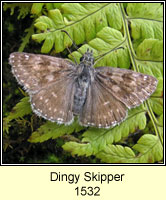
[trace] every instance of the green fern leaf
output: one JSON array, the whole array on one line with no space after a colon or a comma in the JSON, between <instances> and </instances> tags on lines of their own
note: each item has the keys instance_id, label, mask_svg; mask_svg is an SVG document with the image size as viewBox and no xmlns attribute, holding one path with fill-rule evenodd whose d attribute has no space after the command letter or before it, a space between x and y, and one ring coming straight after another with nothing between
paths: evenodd
<instances>
[{"instance_id":1,"label":"green fern leaf","mask_svg":"<svg viewBox=\"0 0 166 200\"><path fill-rule=\"evenodd\" d=\"M29 97L23 97L25 98L21 99L21 101L17 104L16 105L12 110L7 117L3 119L4 124L3 128L4 128L3 130L7 132L7 134L10 126L11 126L9 122L14 119L20 118L31 113L32 112L29 101Z\"/></svg>"},{"instance_id":2,"label":"green fern leaf","mask_svg":"<svg viewBox=\"0 0 166 200\"><path fill-rule=\"evenodd\" d=\"M163 8L161 4L157 3L128 3L127 8L127 12L130 17L137 18L143 17L147 19L153 19L162 21L163 19Z\"/></svg>"},{"instance_id":3,"label":"green fern leaf","mask_svg":"<svg viewBox=\"0 0 166 200\"><path fill-rule=\"evenodd\" d=\"M44 3L33 3L31 10L31 13L34 14L39 15L41 13Z\"/></svg>"},{"instance_id":4,"label":"green fern leaf","mask_svg":"<svg viewBox=\"0 0 166 200\"><path fill-rule=\"evenodd\" d=\"M149 100L152 110L158 115L162 115L163 113L163 79L161 78L159 78L158 85L156 90L153 94L153 95Z\"/></svg>"},{"instance_id":5,"label":"green fern leaf","mask_svg":"<svg viewBox=\"0 0 166 200\"><path fill-rule=\"evenodd\" d=\"M31 36L34 32L34 25L32 24L30 28L26 29L25 32L27 33L25 37L22 38L22 42L20 46L18 51L21 52L23 52L24 49L29 42L31 38Z\"/></svg>"},{"instance_id":6,"label":"green fern leaf","mask_svg":"<svg viewBox=\"0 0 166 200\"><path fill-rule=\"evenodd\" d=\"M10 9L11 11L10 15L13 15L14 14L14 10L16 9L17 6L19 9L19 14L17 18L19 19L23 18L21 19L25 18L29 13L30 15L30 11L31 9L32 3L5 3L3 7L4 11L7 11L5 10Z\"/></svg>"},{"instance_id":7,"label":"green fern leaf","mask_svg":"<svg viewBox=\"0 0 166 200\"><path fill-rule=\"evenodd\" d=\"M82 44L85 40L89 41L95 37L96 33L104 27L110 25L114 28L120 30L122 26L122 20L120 17L120 11L119 7L115 4L110 4L100 3L94 4L92 3L87 5L83 4L75 3L66 3L61 6L61 11L56 9L48 12L48 17L44 16L44 21L42 16L37 19L35 26L38 28L41 22L45 28L46 26L49 31L44 32L41 37L41 33L33 35L32 38L37 41L40 42L44 40L47 40L51 38L54 43L56 52L63 51L65 47L73 45L69 37L65 34L60 31L65 29L70 35L76 44ZM46 47L45 41L42 48L42 52L45 53L49 52L53 48L53 44L48 44L50 45ZM64 43L56 43L60 38ZM57 13L54 15L50 13L50 12ZM56 14L57 16L59 16L55 19ZM116 13L116 15L113 14ZM116 17L119 16L119 18Z\"/></svg>"},{"instance_id":8,"label":"green fern leaf","mask_svg":"<svg viewBox=\"0 0 166 200\"><path fill-rule=\"evenodd\" d=\"M32 134L28 140L30 142L36 143L37 142L43 142L49 139L54 139L64 135L65 134L70 134L74 132L75 131L79 131L84 128L82 127L75 122L70 125L71 126L59 125L55 123L53 123L49 121L47 122L35 131Z\"/></svg>"},{"instance_id":9,"label":"green fern leaf","mask_svg":"<svg viewBox=\"0 0 166 200\"><path fill-rule=\"evenodd\" d=\"M14 119L16 119L20 117L22 117L26 115L31 113L32 112L29 101L29 97L23 97L25 98L21 99L21 101L17 104L16 105L12 110L6 119L8 122Z\"/></svg>"},{"instance_id":10,"label":"green fern leaf","mask_svg":"<svg viewBox=\"0 0 166 200\"><path fill-rule=\"evenodd\" d=\"M105 149L97 154L96 157L101 159L103 161L101 162L112 163L132 163L135 157L135 154L131 148L127 147L123 147L119 145L108 145Z\"/></svg>"},{"instance_id":11,"label":"green fern leaf","mask_svg":"<svg viewBox=\"0 0 166 200\"><path fill-rule=\"evenodd\" d=\"M163 61L163 41L161 41L157 39L145 39L137 48L137 56L143 60L159 61ZM160 51L157 50L160 49Z\"/></svg>"},{"instance_id":12,"label":"green fern leaf","mask_svg":"<svg viewBox=\"0 0 166 200\"><path fill-rule=\"evenodd\" d=\"M163 156L163 149L158 137L150 134L144 134L139 140L137 144L133 146L133 149L133 150L131 148L127 147L123 147L119 145L109 145L102 151L97 154L96 157L101 159L103 162L110 163L154 163L154 162L162 160ZM135 151L132 151L135 150L140 153L136 156L134 152Z\"/></svg>"},{"instance_id":13,"label":"green fern leaf","mask_svg":"<svg viewBox=\"0 0 166 200\"><path fill-rule=\"evenodd\" d=\"M154 163L154 162L162 160L163 156L163 148L160 142L158 137L150 134L144 134L139 140L137 144L133 146L133 149L137 150L140 154L136 159L136 162L143 163Z\"/></svg>"}]
</instances>

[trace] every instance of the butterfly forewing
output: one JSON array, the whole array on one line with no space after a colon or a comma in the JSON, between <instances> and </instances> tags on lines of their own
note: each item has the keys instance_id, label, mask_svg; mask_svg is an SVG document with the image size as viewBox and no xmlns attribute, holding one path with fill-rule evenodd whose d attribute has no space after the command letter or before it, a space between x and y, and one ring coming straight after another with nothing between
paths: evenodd
<instances>
[{"instance_id":1,"label":"butterfly forewing","mask_svg":"<svg viewBox=\"0 0 166 200\"><path fill-rule=\"evenodd\" d=\"M22 53L17 52L10 54L9 62L12 66L12 71L14 75L20 84L24 86L24 87L29 93L31 92L35 92L42 88L44 88L49 84L53 83L59 80L69 74L74 70L75 70L73 63L72 63L61 58L54 57L50 56L34 54L26 53Z\"/></svg>"},{"instance_id":2,"label":"butterfly forewing","mask_svg":"<svg viewBox=\"0 0 166 200\"><path fill-rule=\"evenodd\" d=\"M108 67L97 67L96 70L97 81L107 90L118 100L125 104L128 108L132 108L137 106L139 105L145 100L155 91L157 84L157 79L151 76L142 74L142 73L135 72L131 70L123 69Z\"/></svg>"}]
</instances>

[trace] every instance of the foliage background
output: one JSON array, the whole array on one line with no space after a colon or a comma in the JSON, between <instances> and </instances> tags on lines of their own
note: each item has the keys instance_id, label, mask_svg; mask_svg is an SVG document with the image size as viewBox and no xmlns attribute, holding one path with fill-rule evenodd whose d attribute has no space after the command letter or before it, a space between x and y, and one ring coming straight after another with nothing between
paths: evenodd
<instances>
[{"instance_id":1,"label":"foliage background","mask_svg":"<svg viewBox=\"0 0 166 200\"><path fill-rule=\"evenodd\" d=\"M124 4L88 3L13 3L8 3L3 5L3 100L3 163L113 163L147 163L162 162L163 148L162 149L163 133L163 105L162 98L163 86L163 68L162 64L163 54L162 48L163 46L162 19L163 9L161 3L135 3ZM102 59L98 62L96 66L108 66L128 68L155 76L159 80L158 88L151 98L142 105L129 111L129 117L120 125L108 130L104 129L87 128L81 127L75 122L70 126L57 125L39 118L31 112L28 96L18 85L12 75L8 61L9 54L14 51L22 51L36 53L45 53L62 57L67 59L68 53L65 47L68 47L78 62L81 55L74 47L70 38L60 31L63 29L67 31L83 53L88 47L94 51L95 56L101 56ZM70 60L74 57L69 55Z\"/></svg>"}]
</instances>

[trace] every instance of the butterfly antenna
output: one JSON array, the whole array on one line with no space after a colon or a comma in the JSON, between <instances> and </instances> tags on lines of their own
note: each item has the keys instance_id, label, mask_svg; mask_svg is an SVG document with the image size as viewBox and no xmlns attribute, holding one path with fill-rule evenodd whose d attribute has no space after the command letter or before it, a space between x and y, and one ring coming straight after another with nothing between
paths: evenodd
<instances>
[{"instance_id":1,"label":"butterfly antenna","mask_svg":"<svg viewBox=\"0 0 166 200\"><path fill-rule=\"evenodd\" d=\"M84 54L80 51L75 43L67 31L63 30L60 31L66 33L71 40L74 46L79 53L81 53L82 56ZM71 51L69 51L70 53L71 55ZM68 48L68 50L69 50L69 49Z\"/></svg>"},{"instance_id":2,"label":"butterfly antenna","mask_svg":"<svg viewBox=\"0 0 166 200\"><path fill-rule=\"evenodd\" d=\"M122 48L123 50L123 47L117 47L119 48L115 48L110 51L96 57L95 58L96 61L95 61L94 65L98 62L106 55L109 53Z\"/></svg>"},{"instance_id":3,"label":"butterfly antenna","mask_svg":"<svg viewBox=\"0 0 166 200\"><path fill-rule=\"evenodd\" d=\"M72 53L68 47L66 47L67 49L70 53L74 60L75 64L78 64L75 58L72 54Z\"/></svg>"}]
</instances>

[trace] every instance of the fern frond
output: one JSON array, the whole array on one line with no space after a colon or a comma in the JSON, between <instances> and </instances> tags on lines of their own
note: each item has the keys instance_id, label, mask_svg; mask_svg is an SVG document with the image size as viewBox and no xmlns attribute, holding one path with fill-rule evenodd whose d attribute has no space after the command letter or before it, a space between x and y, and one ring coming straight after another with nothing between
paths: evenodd
<instances>
[{"instance_id":1,"label":"fern frond","mask_svg":"<svg viewBox=\"0 0 166 200\"><path fill-rule=\"evenodd\" d=\"M29 101L29 97L23 97L25 98L21 99L22 100L18 103L16 105L12 110L6 119L9 121L10 121L17 118L22 117L26 115L31 113L32 112L31 109Z\"/></svg>"},{"instance_id":2,"label":"fern frond","mask_svg":"<svg viewBox=\"0 0 166 200\"><path fill-rule=\"evenodd\" d=\"M76 132L81 130L85 127L82 127L75 122L70 125L71 126L59 125L55 123L53 123L49 121L47 122L35 131L32 134L28 140L30 142L36 143L37 142L41 142L45 141L49 139L54 139L62 136L66 134L70 134L74 132L74 131Z\"/></svg>"},{"instance_id":3,"label":"fern frond","mask_svg":"<svg viewBox=\"0 0 166 200\"><path fill-rule=\"evenodd\" d=\"M60 31L63 30L67 31L77 45L82 43L85 41L89 41L95 37L97 32L101 30L104 27L110 25L118 30L120 30L122 26L122 22L121 18L116 16L120 16L120 11L119 7L115 4L99 3L95 4L91 3L87 5L83 4L75 3L66 3L61 6L61 12L57 9L52 10L48 11L48 16L42 16L37 19L35 26L41 31L46 31L43 33L35 34L31 37L36 41L41 42L45 40L42 47L41 52L48 53L53 47L55 44L55 49L57 53L63 51L67 47L72 45L72 42L69 37L65 34ZM52 41L50 43L47 41ZM116 15L113 14L116 13Z\"/></svg>"},{"instance_id":4,"label":"fern frond","mask_svg":"<svg viewBox=\"0 0 166 200\"><path fill-rule=\"evenodd\" d=\"M103 162L110 163L153 163L157 161L159 161L163 159L163 149L158 137L150 134L144 134L139 140L137 144L133 146L133 150L130 147L123 147L119 145L109 145L102 151L97 154L96 157L101 159ZM132 151L134 150L138 151L137 155Z\"/></svg>"},{"instance_id":5,"label":"fern frond","mask_svg":"<svg viewBox=\"0 0 166 200\"><path fill-rule=\"evenodd\" d=\"M31 113L32 112L29 101L29 97L24 97L20 102L16 104L16 105L12 110L7 117L3 119L4 125L4 131L8 132L8 130L10 126L9 122L14 119L20 118Z\"/></svg>"},{"instance_id":6,"label":"fern frond","mask_svg":"<svg viewBox=\"0 0 166 200\"><path fill-rule=\"evenodd\" d=\"M16 9L17 6L19 9L19 14L17 19L25 18L28 14L30 14L32 3L5 3L3 7L4 11L7 11L5 10L10 9L11 11L10 15L13 15L14 14L14 10Z\"/></svg>"},{"instance_id":7,"label":"fern frond","mask_svg":"<svg viewBox=\"0 0 166 200\"><path fill-rule=\"evenodd\" d=\"M31 36L34 32L34 26L32 23L31 27L30 27L24 31L27 33L25 37L22 38L22 42L20 46L18 51L21 52L22 52L28 43L29 43Z\"/></svg>"},{"instance_id":8,"label":"fern frond","mask_svg":"<svg viewBox=\"0 0 166 200\"><path fill-rule=\"evenodd\" d=\"M136 159L136 163L154 163L154 162L162 160L163 156L163 148L157 136L156 136L149 134L144 134L139 140L137 144L133 146L133 149L139 152L140 154Z\"/></svg>"}]
</instances>

